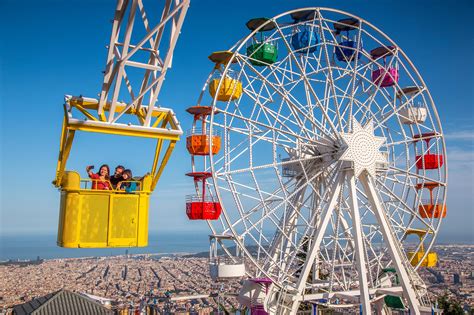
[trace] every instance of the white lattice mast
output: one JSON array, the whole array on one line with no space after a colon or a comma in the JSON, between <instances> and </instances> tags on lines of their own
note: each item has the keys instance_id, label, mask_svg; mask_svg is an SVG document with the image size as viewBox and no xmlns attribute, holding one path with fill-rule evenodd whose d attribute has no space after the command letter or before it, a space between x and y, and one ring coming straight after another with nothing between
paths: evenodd
<instances>
[{"instance_id":1,"label":"white lattice mast","mask_svg":"<svg viewBox=\"0 0 474 315\"><path fill-rule=\"evenodd\" d=\"M155 14L148 15L144 5L143 0L118 0L115 13L108 51L107 62L100 98L98 112L101 120L114 124L124 113L132 113L137 115L140 123L143 127L149 127L154 109L166 74L167 69L171 67L173 54L190 1L186 0L165 0L161 14L161 18L154 23L151 17ZM127 101L118 103L119 98L127 97ZM141 70L142 75L134 76L137 70Z\"/></svg>"}]
</instances>

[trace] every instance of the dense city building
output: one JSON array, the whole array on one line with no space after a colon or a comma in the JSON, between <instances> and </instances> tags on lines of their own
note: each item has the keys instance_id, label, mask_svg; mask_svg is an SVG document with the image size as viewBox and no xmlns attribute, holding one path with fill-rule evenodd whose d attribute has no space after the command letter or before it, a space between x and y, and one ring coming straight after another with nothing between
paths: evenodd
<instances>
[{"instance_id":1,"label":"dense city building","mask_svg":"<svg viewBox=\"0 0 474 315\"><path fill-rule=\"evenodd\" d=\"M167 257L159 257L151 255L122 256L37 260L29 262L5 262L0 265L0 313L9 313L15 305L20 305L63 289L78 293L95 301L120 314L125 314L135 311L150 313L181 313L208 314L220 308L230 311L235 310L238 306L236 299L240 285L240 279L217 283L212 281L209 275L208 258L175 256ZM461 302L463 307L474 307L474 245L439 245L434 247L439 255L439 264L433 268L421 268L419 272L428 286L431 300L436 301L437 297L446 294Z\"/></svg>"}]
</instances>

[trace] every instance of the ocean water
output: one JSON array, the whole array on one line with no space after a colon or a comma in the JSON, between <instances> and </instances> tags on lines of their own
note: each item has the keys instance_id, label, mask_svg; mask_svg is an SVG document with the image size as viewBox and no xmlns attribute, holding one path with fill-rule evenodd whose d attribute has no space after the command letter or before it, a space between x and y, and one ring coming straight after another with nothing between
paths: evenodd
<instances>
[{"instance_id":1,"label":"ocean water","mask_svg":"<svg viewBox=\"0 0 474 315\"><path fill-rule=\"evenodd\" d=\"M99 256L112 256L125 254L126 250L131 254L158 254L181 253L190 253L209 252L209 230L202 230L200 231L188 231L150 232L149 237L149 246L140 248L89 249L85 248L77 249L61 248L56 245L56 234L4 235L0 233L0 261L11 260L32 260L38 257L45 259L82 257ZM474 239L470 238L460 238L446 237L442 235L437 239L436 244L474 244Z\"/></svg>"},{"instance_id":2,"label":"ocean water","mask_svg":"<svg viewBox=\"0 0 474 315\"><path fill-rule=\"evenodd\" d=\"M0 235L0 261L11 260L28 260L37 259L38 256L43 259L63 258L123 255L127 249L129 254L142 254L195 253L208 251L209 245L208 232L204 231L194 232L184 231L186 232L150 232L149 237L149 246L141 248L126 248L92 249L83 248L77 249L63 248L56 246L56 234L6 235Z\"/></svg>"}]
</instances>

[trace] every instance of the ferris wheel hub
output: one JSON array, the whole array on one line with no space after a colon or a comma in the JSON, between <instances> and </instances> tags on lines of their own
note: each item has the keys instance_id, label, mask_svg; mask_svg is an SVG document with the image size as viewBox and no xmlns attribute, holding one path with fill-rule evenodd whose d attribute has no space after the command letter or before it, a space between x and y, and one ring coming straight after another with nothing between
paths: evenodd
<instances>
[{"instance_id":1,"label":"ferris wheel hub","mask_svg":"<svg viewBox=\"0 0 474 315\"><path fill-rule=\"evenodd\" d=\"M347 133L341 132L340 135L346 147L345 151L340 158L341 161L347 161L351 163L354 170L354 174L357 179L364 170L371 176L375 177L377 165L387 163L387 158L380 150L380 148L386 141L385 137L379 137L375 135L372 121L369 121L363 128L357 120L353 118L352 121L352 133Z\"/></svg>"}]
</instances>

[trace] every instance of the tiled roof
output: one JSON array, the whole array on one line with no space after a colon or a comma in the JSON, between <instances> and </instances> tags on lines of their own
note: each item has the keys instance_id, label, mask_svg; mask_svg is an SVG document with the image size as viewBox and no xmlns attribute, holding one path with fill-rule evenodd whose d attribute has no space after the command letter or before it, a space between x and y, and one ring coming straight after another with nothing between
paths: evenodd
<instances>
[{"instance_id":1,"label":"tiled roof","mask_svg":"<svg viewBox=\"0 0 474 315\"><path fill-rule=\"evenodd\" d=\"M61 290L33 300L28 302L14 307L13 314L20 315L49 315L53 314L70 315L90 314L93 315L108 315L114 313L100 304L84 296L63 289Z\"/></svg>"}]
</instances>

